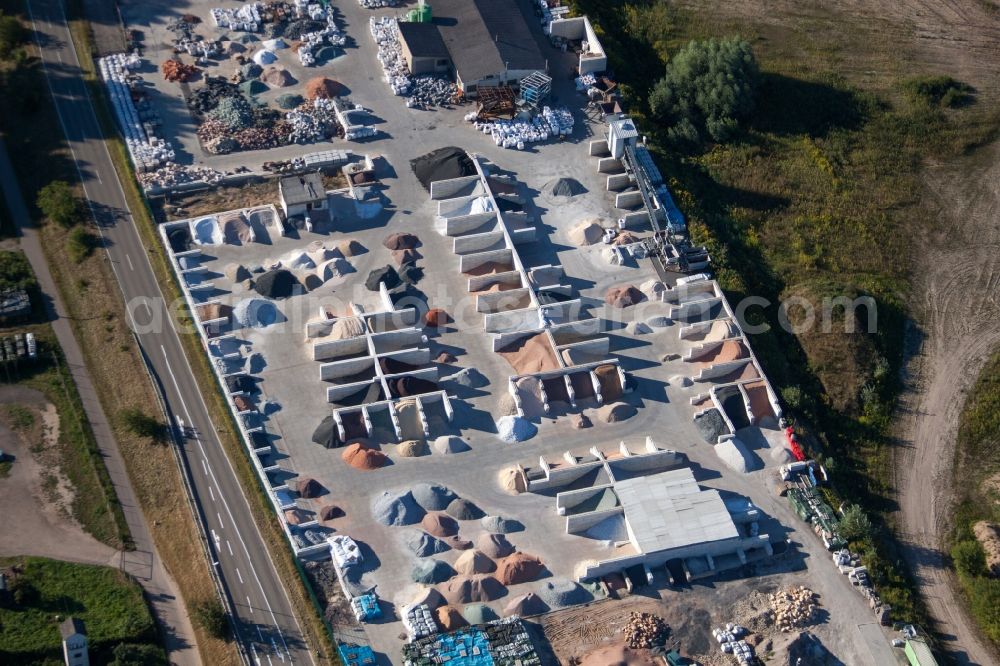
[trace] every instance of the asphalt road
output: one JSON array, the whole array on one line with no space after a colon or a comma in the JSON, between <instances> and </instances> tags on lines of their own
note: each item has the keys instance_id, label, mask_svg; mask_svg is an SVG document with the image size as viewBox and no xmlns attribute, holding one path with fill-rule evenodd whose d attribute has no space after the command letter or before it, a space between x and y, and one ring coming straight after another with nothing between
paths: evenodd
<instances>
[{"instance_id":1,"label":"asphalt road","mask_svg":"<svg viewBox=\"0 0 1000 666\"><path fill-rule=\"evenodd\" d=\"M251 657L262 663L311 663L312 659L284 588L253 518L239 481L221 445L167 309L146 251L137 231L91 103L61 4L58 0L34 0L28 3L30 16L41 51L48 83L93 215L105 241L105 247L139 337L172 418L187 427L182 452L190 473L201 520L210 536L216 566L235 610L238 639Z\"/></svg>"}]
</instances>

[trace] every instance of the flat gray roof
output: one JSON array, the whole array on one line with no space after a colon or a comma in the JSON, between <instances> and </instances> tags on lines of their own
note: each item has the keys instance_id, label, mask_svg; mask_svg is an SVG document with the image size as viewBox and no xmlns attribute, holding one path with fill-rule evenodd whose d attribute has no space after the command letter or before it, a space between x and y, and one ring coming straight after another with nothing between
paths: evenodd
<instances>
[{"instance_id":1,"label":"flat gray roof","mask_svg":"<svg viewBox=\"0 0 1000 666\"><path fill-rule=\"evenodd\" d=\"M400 36L414 58L419 57L440 59L451 58L437 25L431 23L423 23L402 21L397 24Z\"/></svg>"},{"instance_id":2,"label":"flat gray roof","mask_svg":"<svg viewBox=\"0 0 1000 666\"><path fill-rule=\"evenodd\" d=\"M279 191L284 202L291 205L306 203L325 198L325 192L320 174L315 172L297 176L289 176L279 180Z\"/></svg>"},{"instance_id":3,"label":"flat gray roof","mask_svg":"<svg viewBox=\"0 0 1000 666\"><path fill-rule=\"evenodd\" d=\"M643 553L652 553L702 543L738 538L739 532L718 491L700 489L690 468L683 468L652 475L615 482L614 488L619 497L636 547Z\"/></svg>"}]
</instances>

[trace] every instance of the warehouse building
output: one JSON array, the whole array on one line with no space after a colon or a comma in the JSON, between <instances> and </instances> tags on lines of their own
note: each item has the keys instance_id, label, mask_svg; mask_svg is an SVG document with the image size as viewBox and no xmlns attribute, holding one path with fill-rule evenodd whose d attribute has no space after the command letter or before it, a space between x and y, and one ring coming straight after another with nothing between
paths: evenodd
<instances>
[{"instance_id":1,"label":"warehouse building","mask_svg":"<svg viewBox=\"0 0 1000 666\"><path fill-rule=\"evenodd\" d=\"M517 83L533 72L547 70L547 63L522 13L514 0L437 0L433 5L434 17L431 23L399 23L401 49L411 72L415 75L450 72L465 96L475 97L479 88Z\"/></svg>"}]
</instances>

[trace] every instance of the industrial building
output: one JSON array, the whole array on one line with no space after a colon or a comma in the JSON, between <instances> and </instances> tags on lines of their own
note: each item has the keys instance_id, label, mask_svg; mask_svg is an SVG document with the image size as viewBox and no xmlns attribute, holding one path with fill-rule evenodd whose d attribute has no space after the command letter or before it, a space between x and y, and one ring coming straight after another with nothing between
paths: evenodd
<instances>
[{"instance_id":1,"label":"industrial building","mask_svg":"<svg viewBox=\"0 0 1000 666\"><path fill-rule=\"evenodd\" d=\"M433 4L433 17L429 23L403 22L399 23L400 43L408 67L413 75L450 72L461 90L467 97L475 97L479 88L516 83L533 72L547 70L547 63L517 3L511 0L438 0Z\"/></svg>"},{"instance_id":2,"label":"industrial building","mask_svg":"<svg viewBox=\"0 0 1000 666\"><path fill-rule=\"evenodd\" d=\"M299 176L291 176L283 178L279 181L279 196L281 207L286 217L305 214L315 210L324 210L326 206L326 194L320 173L315 172Z\"/></svg>"}]
</instances>

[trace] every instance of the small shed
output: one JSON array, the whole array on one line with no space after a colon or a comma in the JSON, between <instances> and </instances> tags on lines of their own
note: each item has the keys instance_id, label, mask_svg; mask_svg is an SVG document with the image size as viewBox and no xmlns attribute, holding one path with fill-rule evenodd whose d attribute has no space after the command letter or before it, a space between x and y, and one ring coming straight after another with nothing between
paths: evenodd
<instances>
[{"instance_id":1,"label":"small shed","mask_svg":"<svg viewBox=\"0 0 1000 666\"><path fill-rule=\"evenodd\" d=\"M315 172L301 175L285 177L279 180L279 195L280 203L286 217L301 215L305 215L314 210L325 210L327 205L326 195L320 174Z\"/></svg>"},{"instance_id":2,"label":"small shed","mask_svg":"<svg viewBox=\"0 0 1000 666\"><path fill-rule=\"evenodd\" d=\"M400 38L399 42L403 56L412 75L433 74L447 74L451 68L451 62L450 55L439 31L438 26L432 23L400 22L398 26Z\"/></svg>"},{"instance_id":3,"label":"small shed","mask_svg":"<svg viewBox=\"0 0 1000 666\"><path fill-rule=\"evenodd\" d=\"M63 648L65 664L69 666L89 666L88 641L83 621L77 618L69 617L59 625Z\"/></svg>"}]
</instances>

